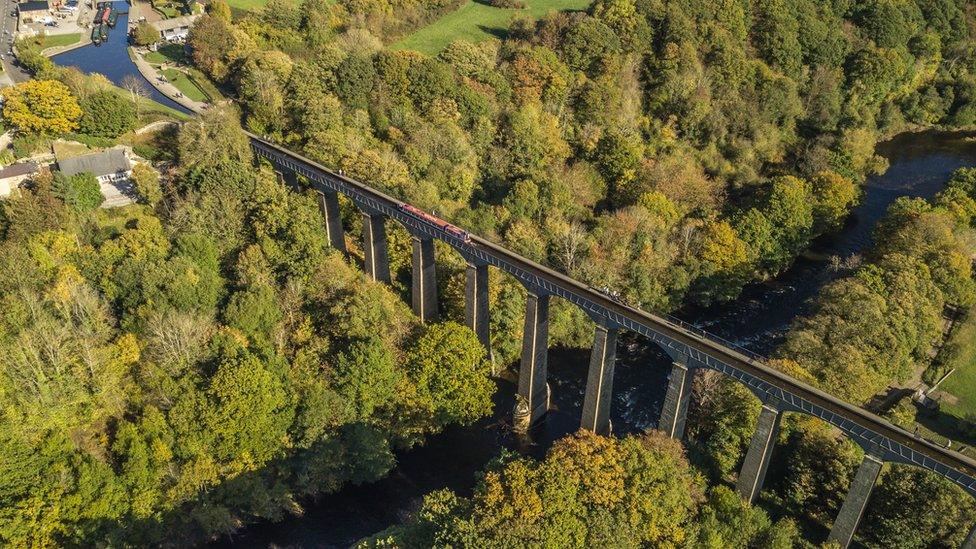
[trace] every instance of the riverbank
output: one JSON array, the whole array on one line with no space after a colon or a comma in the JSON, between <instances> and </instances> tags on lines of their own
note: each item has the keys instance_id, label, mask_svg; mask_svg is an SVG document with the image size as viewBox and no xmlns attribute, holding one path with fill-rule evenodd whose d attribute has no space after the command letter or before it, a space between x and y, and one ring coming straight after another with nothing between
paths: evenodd
<instances>
[{"instance_id":1,"label":"riverbank","mask_svg":"<svg viewBox=\"0 0 976 549\"><path fill-rule=\"evenodd\" d=\"M209 107L209 103L205 101L199 101L192 99L178 89L176 85L168 79L161 80L162 74L145 59L141 50L131 46L128 50L130 58L144 79L158 91L173 101L194 112L199 113Z\"/></svg>"},{"instance_id":2,"label":"riverbank","mask_svg":"<svg viewBox=\"0 0 976 549\"><path fill-rule=\"evenodd\" d=\"M40 53L46 57L50 57L76 49L91 44L90 35L86 35L85 33L78 33L75 41L69 44L49 46L42 49ZM54 35L57 36L72 36L70 35Z\"/></svg>"}]
</instances>

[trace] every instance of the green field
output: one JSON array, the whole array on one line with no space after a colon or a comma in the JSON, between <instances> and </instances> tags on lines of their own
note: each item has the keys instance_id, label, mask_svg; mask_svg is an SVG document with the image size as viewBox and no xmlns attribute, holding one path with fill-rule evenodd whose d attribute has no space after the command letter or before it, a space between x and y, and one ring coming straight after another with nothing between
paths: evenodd
<instances>
[{"instance_id":1,"label":"green field","mask_svg":"<svg viewBox=\"0 0 976 549\"><path fill-rule=\"evenodd\" d=\"M244 11L251 10L256 10L261 8L267 4L268 0L228 0L228 5L234 10Z\"/></svg>"},{"instance_id":2,"label":"green field","mask_svg":"<svg viewBox=\"0 0 976 549\"><path fill-rule=\"evenodd\" d=\"M80 42L82 36L81 33L73 33L69 34L47 35L43 37L42 48L47 48L67 46Z\"/></svg>"},{"instance_id":3,"label":"green field","mask_svg":"<svg viewBox=\"0 0 976 549\"><path fill-rule=\"evenodd\" d=\"M208 97L185 73L172 69L166 69L162 71L163 76L181 92L190 99L196 101L209 101Z\"/></svg>"},{"instance_id":4,"label":"green field","mask_svg":"<svg viewBox=\"0 0 976 549\"><path fill-rule=\"evenodd\" d=\"M391 48L398 50L415 50L428 55L436 55L450 43L460 38L472 42L480 42L493 36L502 37L507 32L509 23L516 14L522 14L540 17L552 11L575 10L583 10L590 6L590 0L527 0L528 8L521 10L507 10L468 0L463 6L396 42Z\"/></svg>"},{"instance_id":5,"label":"green field","mask_svg":"<svg viewBox=\"0 0 976 549\"><path fill-rule=\"evenodd\" d=\"M959 418L965 418L967 413L976 413L976 308L970 310L954 329L948 344L953 348L951 355L947 361L945 371L955 368L955 370L939 389L957 398L956 402L949 402L945 399L941 402L940 409Z\"/></svg>"},{"instance_id":6,"label":"green field","mask_svg":"<svg viewBox=\"0 0 976 549\"><path fill-rule=\"evenodd\" d=\"M151 63L158 64L169 62L183 63L187 62L185 53L184 46L180 44L168 44L159 48L158 51L150 51L144 55L145 60Z\"/></svg>"}]
</instances>

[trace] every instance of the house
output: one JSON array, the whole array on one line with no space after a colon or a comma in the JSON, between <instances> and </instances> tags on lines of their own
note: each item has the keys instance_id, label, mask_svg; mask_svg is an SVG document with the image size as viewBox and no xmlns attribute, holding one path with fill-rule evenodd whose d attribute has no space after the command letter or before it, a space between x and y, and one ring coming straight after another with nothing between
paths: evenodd
<instances>
[{"instance_id":1,"label":"house","mask_svg":"<svg viewBox=\"0 0 976 549\"><path fill-rule=\"evenodd\" d=\"M98 180L102 184L112 183L128 179L132 170L130 162L122 149L110 149L105 151L57 161L59 171L68 177L81 173L92 173Z\"/></svg>"},{"instance_id":2,"label":"house","mask_svg":"<svg viewBox=\"0 0 976 549\"><path fill-rule=\"evenodd\" d=\"M19 187L22 182L28 179L38 172L38 164L31 162L12 164L0 169L0 196L7 196L15 189Z\"/></svg>"},{"instance_id":3,"label":"house","mask_svg":"<svg viewBox=\"0 0 976 549\"><path fill-rule=\"evenodd\" d=\"M17 4L20 25L27 23L38 22L43 20L51 15L51 9L48 0L32 0Z\"/></svg>"},{"instance_id":4,"label":"house","mask_svg":"<svg viewBox=\"0 0 976 549\"><path fill-rule=\"evenodd\" d=\"M189 15L149 23L159 32L161 40L171 42L178 42L187 39L190 27L200 15Z\"/></svg>"}]
</instances>

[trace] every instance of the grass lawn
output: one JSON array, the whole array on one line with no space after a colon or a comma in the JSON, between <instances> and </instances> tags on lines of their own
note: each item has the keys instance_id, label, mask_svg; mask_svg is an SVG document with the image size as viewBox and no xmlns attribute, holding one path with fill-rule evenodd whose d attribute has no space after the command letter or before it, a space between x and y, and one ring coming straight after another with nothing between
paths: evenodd
<instances>
[{"instance_id":1,"label":"grass lawn","mask_svg":"<svg viewBox=\"0 0 976 549\"><path fill-rule=\"evenodd\" d=\"M174 69L166 69L161 71L164 77L171 83L181 92L190 99L196 101L209 101L208 96L185 74Z\"/></svg>"},{"instance_id":2,"label":"grass lawn","mask_svg":"<svg viewBox=\"0 0 976 549\"><path fill-rule=\"evenodd\" d=\"M44 35L42 47L44 48L59 47L72 45L79 42L82 36L81 33L72 33L70 34Z\"/></svg>"},{"instance_id":3,"label":"grass lawn","mask_svg":"<svg viewBox=\"0 0 976 549\"><path fill-rule=\"evenodd\" d=\"M228 0L228 5L234 10L246 11L247 10L256 10L262 8L267 4L268 0Z\"/></svg>"},{"instance_id":4,"label":"grass lawn","mask_svg":"<svg viewBox=\"0 0 976 549\"><path fill-rule=\"evenodd\" d=\"M207 78L207 76L198 69L191 66L188 71L194 83L209 97L209 101L214 102L219 102L226 98L223 92Z\"/></svg>"},{"instance_id":5,"label":"grass lawn","mask_svg":"<svg viewBox=\"0 0 976 549\"><path fill-rule=\"evenodd\" d=\"M955 371L938 388L956 397L956 402L942 401L940 407L941 411L963 418L969 413L976 413L976 306L965 315L956 326L947 345L951 345L951 354L946 363L946 371L955 367Z\"/></svg>"},{"instance_id":6,"label":"grass lawn","mask_svg":"<svg viewBox=\"0 0 976 549\"><path fill-rule=\"evenodd\" d=\"M92 152L88 146L80 143L55 141L52 144L53 151L57 159L62 160L79 156Z\"/></svg>"},{"instance_id":7,"label":"grass lawn","mask_svg":"<svg viewBox=\"0 0 976 549\"><path fill-rule=\"evenodd\" d=\"M147 62L158 64L172 62L184 63L187 61L183 45L179 44L168 44L159 48L158 51L151 51L143 55Z\"/></svg>"},{"instance_id":8,"label":"grass lawn","mask_svg":"<svg viewBox=\"0 0 976 549\"><path fill-rule=\"evenodd\" d=\"M185 113L147 98L141 98L139 102L140 106L140 112L139 121L141 126L159 120L165 119L182 121L189 120L190 116ZM124 98L129 100L132 94L120 87L113 85L110 89Z\"/></svg>"},{"instance_id":9,"label":"grass lawn","mask_svg":"<svg viewBox=\"0 0 976 549\"><path fill-rule=\"evenodd\" d=\"M527 0L528 8L521 10L496 8L473 0L469 0L459 8L391 45L393 49L406 49L418 51L432 56L438 53L454 40L463 39L473 42L480 42L493 36L504 37L512 17L519 13L538 18L551 11L578 10L586 9L590 4L591 0Z\"/></svg>"}]
</instances>

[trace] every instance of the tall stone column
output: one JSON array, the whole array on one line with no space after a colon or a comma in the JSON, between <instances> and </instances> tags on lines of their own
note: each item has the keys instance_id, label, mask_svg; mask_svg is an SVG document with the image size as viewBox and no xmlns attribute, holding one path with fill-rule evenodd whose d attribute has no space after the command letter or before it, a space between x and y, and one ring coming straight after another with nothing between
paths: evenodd
<instances>
[{"instance_id":1,"label":"tall stone column","mask_svg":"<svg viewBox=\"0 0 976 549\"><path fill-rule=\"evenodd\" d=\"M298 181L298 177L297 173L291 170L285 169L277 172L279 180L286 188L297 191L301 188Z\"/></svg>"},{"instance_id":2,"label":"tall stone column","mask_svg":"<svg viewBox=\"0 0 976 549\"><path fill-rule=\"evenodd\" d=\"M764 403L761 409L756 428L736 484L736 490L742 499L752 504L761 490L778 434L782 414L776 407Z\"/></svg>"},{"instance_id":3,"label":"tall stone column","mask_svg":"<svg viewBox=\"0 0 976 549\"><path fill-rule=\"evenodd\" d=\"M596 325L589 367L581 421L581 428L590 430L601 435L608 435L610 431L610 411L612 399L612 389L618 331L617 327L608 327L603 321Z\"/></svg>"},{"instance_id":4,"label":"tall stone column","mask_svg":"<svg viewBox=\"0 0 976 549\"><path fill-rule=\"evenodd\" d=\"M334 191L320 191L318 197L320 210L323 217L330 246L343 253L347 252L345 243L344 232L339 206L338 192Z\"/></svg>"},{"instance_id":5,"label":"tall stone column","mask_svg":"<svg viewBox=\"0 0 976 549\"><path fill-rule=\"evenodd\" d=\"M836 541L842 549L849 546L866 507L867 502L874 487L882 466L882 460L866 452L863 460L856 473L851 486L828 536L828 541Z\"/></svg>"},{"instance_id":6,"label":"tall stone column","mask_svg":"<svg viewBox=\"0 0 976 549\"><path fill-rule=\"evenodd\" d=\"M374 281L379 281L387 283L391 282L385 228L386 215L363 212L363 246L365 258L365 270L367 277Z\"/></svg>"},{"instance_id":7,"label":"tall stone column","mask_svg":"<svg viewBox=\"0 0 976 549\"><path fill-rule=\"evenodd\" d=\"M683 437L691 393L692 373L684 359L674 361L672 367L668 382L668 387L658 428L672 438L679 439Z\"/></svg>"},{"instance_id":8,"label":"tall stone column","mask_svg":"<svg viewBox=\"0 0 976 549\"><path fill-rule=\"evenodd\" d=\"M490 332L488 268L487 264L468 262L466 269L465 296L465 324L474 331L490 356L491 349Z\"/></svg>"},{"instance_id":9,"label":"tall stone column","mask_svg":"<svg viewBox=\"0 0 976 549\"><path fill-rule=\"evenodd\" d=\"M550 295L530 289L527 296L520 370L517 396L519 401L516 405L516 427L520 430L525 427L530 427L544 417L548 408L547 370L549 307ZM527 426L521 416L522 412L527 414ZM518 409L524 407L523 411Z\"/></svg>"},{"instance_id":10,"label":"tall stone column","mask_svg":"<svg viewBox=\"0 0 976 549\"><path fill-rule=\"evenodd\" d=\"M438 301L436 279L434 243L432 238L412 236L412 305L414 313L419 317L422 322L436 321L438 314Z\"/></svg>"}]
</instances>

